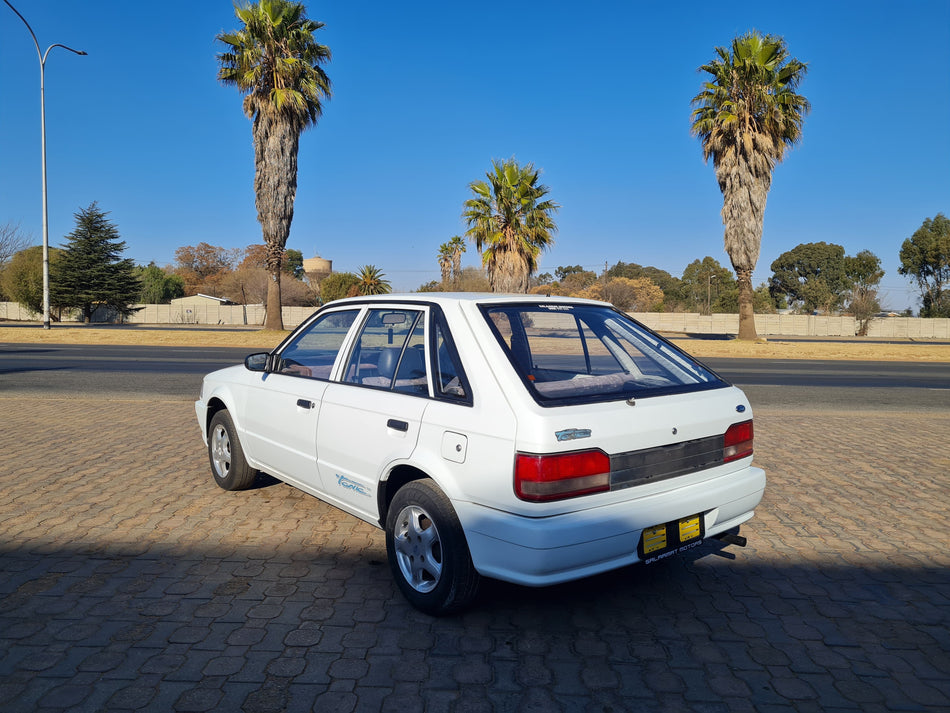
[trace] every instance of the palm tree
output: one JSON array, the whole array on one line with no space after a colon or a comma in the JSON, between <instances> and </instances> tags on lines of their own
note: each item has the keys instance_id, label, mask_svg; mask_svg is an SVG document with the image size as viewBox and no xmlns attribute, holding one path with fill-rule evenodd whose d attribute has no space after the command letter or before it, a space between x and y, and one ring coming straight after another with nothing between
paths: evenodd
<instances>
[{"instance_id":1,"label":"palm tree","mask_svg":"<svg viewBox=\"0 0 950 713\"><path fill-rule=\"evenodd\" d=\"M466 252L466 246L463 238L457 235L451 238L447 245L449 248L451 256L451 270L453 287L457 285L461 275L461 257L462 253Z\"/></svg>"},{"instance_id":2,"label":"palm tree","mask_svg":"<svg viewBox=\"0 0 950 713\"><path fill-rule=\"evenodd\" d=\"M359 295L370 295L387 294L391 292L391 286L389 281L383 279L386 275L381 270L372 265L366 265L360 268L359 281L357 287Z\"/></svg>"},{"instance_id":3,"label":"palm tree","mask_svg":"<svg viewBox=\"0 0 950 713\"><path fill-rule=\"evenodd\" d=\"M755 339L752 276L760 251L765 206L774 166L784 158L785 151L800 140L804 117L810 109L809 102L796 91L807 70L807 65L789 56L784 38L753 32L733 40L731 48L716 47L717 59L698 68L712 76L692 102L692 133L701 140L705 161L712 157L723 200L722 214L725 247L736 273L739 289L739 339Z\"/></svg>"},{"instance_id":4,"label":"palm tree","mask_svg":"<svg viewBox=\"0 0 950 713\"><path fill-rule=\"evenodd\" d=\"M282 329L280 290L281 263L292 220L297 183L297 161L300 133L317 122L322 112L322 103L330 97L330 81L321 66L331 58L329 48L316 42L314 35L324 24L305 17L305 5L288 0L262 0L234 9L243 27L235 32L219 34L216 39L228 47L218 55L219 69L218 78L224 85L236 87L244 96L243 107L245 114L254 121L252 131L255 150L255 180L256 206L266 248L266 266L271 278L268 288L265 329Z\"/></svg>"},{"instance_id":5,"label":"palm tree","mask_svg":"<svg viewBox=\"0 0 950 713\"><path fill-rule=\"evenodd\" d=\"M485 174L489 181L476 181L468 185L474 196L465 202L462 216L470 227L465 234L474 241L487 271L490 286L493 292L527 293L530 275L537 269L537 259L541 251L553 244L553 234L558 230L552 216L560 207L546 197L550 189L539 182L539 174L530 163L522 168L513 158L505 161L493 160L493 169Z\"/></svg>"},{"instance_id":6,"label":"palm tree","mask_svg":"<svg viewBox=\"0 0 950 713\"><path fill-rule=\"evenodd\" d=\"M438 261L441 272L442 288L445 289L448 287L452 274L452 263L453 253L452 249L447 242L439 246Z\"/></svg>"}]
</instances>

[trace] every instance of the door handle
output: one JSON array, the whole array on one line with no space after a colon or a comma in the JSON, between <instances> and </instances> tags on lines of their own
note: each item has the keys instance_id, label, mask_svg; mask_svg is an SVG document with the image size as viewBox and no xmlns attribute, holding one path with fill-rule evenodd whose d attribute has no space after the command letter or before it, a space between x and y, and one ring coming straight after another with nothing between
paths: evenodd
<instances>
[{"instance_id":1,"label":"door handle","mask_svg":"<svg viewBox=\"0 0 950 713\"><path fill-rule=\"evenodd\" d=\"M314 409L314 404L312 401L304 399L297 399L297 406L306 409Z\"/></svg>"},{"instance_id":2,"label":"door handle","mask_svg":"<svg viewBox=\"0 0 950 713\"><path fill-rule=\"evenodd\" d=\"M408 422L400 420L394 419L389 419L387 422L387 427L399 431L403 432L407 432L409 427Z\"/></svg>"}]
</instances>

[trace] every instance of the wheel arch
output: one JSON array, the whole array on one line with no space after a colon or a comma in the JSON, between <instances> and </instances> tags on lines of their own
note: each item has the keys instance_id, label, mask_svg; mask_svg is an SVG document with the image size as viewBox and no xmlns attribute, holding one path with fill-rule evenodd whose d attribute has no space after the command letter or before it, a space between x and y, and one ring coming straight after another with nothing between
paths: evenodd
<instances>
[{"instance_id":1,"label":"wheel arch","mask_svg":"<svg viewBox=\"0 0 950 713\"><path fill-rule=\"evenodd\" d=\"M203 425L205 434L209 433L210 424L213 417L219 412L223 410L228 410L228 408L224 401L216 396L209 399L206 410L205 421ZM232 422L234 419L233 412L232 415Z\"/></svg>"},{"instance_id":2,"label":"wheel arch","mask_svg":"<svg viewBox=\"0 0 950 713\"><path fill-rule=\"evenodd\" d=\"M393 468L386 479L380 483L377 493L377 500L380 527L384 529L390 505L395 495L401 487L410 482L423 479L432 480L430 476L422 470L415 466L407 464L400 464ZM438 483L432 482L438 487Z\"/></svg>"}]
</instances>

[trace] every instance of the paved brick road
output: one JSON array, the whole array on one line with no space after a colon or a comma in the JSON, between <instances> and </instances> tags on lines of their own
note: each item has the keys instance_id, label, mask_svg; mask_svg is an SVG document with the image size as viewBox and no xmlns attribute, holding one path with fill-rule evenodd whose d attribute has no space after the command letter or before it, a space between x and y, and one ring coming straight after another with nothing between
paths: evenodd
<instances>
[{"instance_id":1,"label":"paved brick road","mask_svg":"<svg viewBox=\"0 0 950 713\"><path fill-rule=\"evenodd\" d=\"M212 485L190 403L0 398L2 471L0 507L0 711L19 711L430 711L950 711L950 453L950 414L810 414L758 410L756 460L768 470L771 482L757 516L743 531L751 542L745 550L708 544L681 558L541 591L490 583L475 610L458 618L434 620L411 610L395 591L386 564L382 533L280 483L241 493L225 493Z\"/></svg>"}]
</instances>

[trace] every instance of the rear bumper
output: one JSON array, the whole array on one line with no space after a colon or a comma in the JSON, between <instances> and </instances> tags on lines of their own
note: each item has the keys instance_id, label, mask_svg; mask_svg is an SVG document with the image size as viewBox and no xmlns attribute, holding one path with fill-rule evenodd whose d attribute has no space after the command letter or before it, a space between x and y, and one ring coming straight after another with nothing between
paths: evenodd
<instances>
[{"instance_id":1,"label":"rear bumper","mask_svg":"<svg viewBox=\"0 0 950 713\"><path fill-rule=\"evenodd\" d=\"M541 518L524 517L466 502L453 503L465 531L475 567L482 575L527 586L545 586L589 576L637 562L637 548L643 529L703 512L706 538L729 530L751 518L763 495L766 479L763 469L750 466L736 472L642 497L561 515Z\"/></svg>"}]
</instances>

